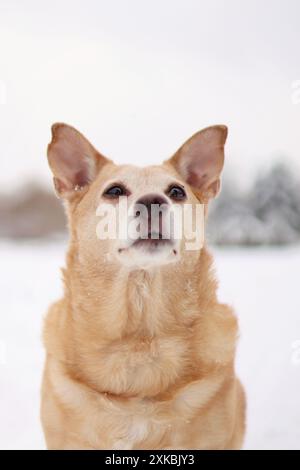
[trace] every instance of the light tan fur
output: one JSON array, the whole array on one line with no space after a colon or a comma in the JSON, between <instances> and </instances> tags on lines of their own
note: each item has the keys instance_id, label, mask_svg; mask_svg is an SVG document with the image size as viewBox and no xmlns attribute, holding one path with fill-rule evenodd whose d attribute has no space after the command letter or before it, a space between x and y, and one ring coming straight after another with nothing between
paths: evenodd
<instances>
[{"instance_id":1,"label":"light tan fur","mask_svg":"<svg viewBox=\"0 0 300 470\"><path fill-rule=\"evenodd\" d=\"M71 187L63 186L68 192L67 208L70 231L70 240L65 269L63 270L64 296L50 308L44 325L44 342L47 354L42 389L41 417L48 449L238 449L242 447L245 425L245 399L243 389L234 372L235 349L238 332L237 320L231 308L218 302L216 294L217 286L211 256L205 246L197 252L181 252L180 258L174 262L142 268L130 268L111 254L116 247L109 241L97 240L95 211L107 181L125 181L129 187L135 188L134 196L163 188L172 180L184 182L173 159L160 166L143 168L115 165L106 159L97 171L95 178L80 191L69 192ZM204 191L199 193L185 182L189 203L206 202ZM62 186L59 182L55 185L60 190Z\"/></svg>"}]
</instances>

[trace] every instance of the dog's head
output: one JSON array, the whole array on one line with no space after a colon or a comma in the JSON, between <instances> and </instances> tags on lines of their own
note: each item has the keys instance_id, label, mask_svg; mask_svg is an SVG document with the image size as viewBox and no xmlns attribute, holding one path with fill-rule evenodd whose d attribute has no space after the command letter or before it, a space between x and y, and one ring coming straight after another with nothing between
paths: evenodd
<instances>
[{"instance_id":1,"label":"dog's head","mask_svg":"<svg viewBox=\"0 0 300 470\"><path fill-rule=\"evenodd\" d=\"M130 268L144 268L176 262L189 255L196 256L201 248L202 236L204 225L204 209L211 198L215 197L220 189L220 177L224 161L224 147L227 135L227 127L219 125L207 128L195 134L168 160L161 165L143 168L126 165L116 165L97 151L84 136L75 129L65 124L55 124L52 128L52 140L48 147L48 161L54 176L54 182L57 194L67 202L72 240L77 243L78 255L81 261L92 260L97 263L109 262L121 264Z\"/></svg>"}]
</instances>

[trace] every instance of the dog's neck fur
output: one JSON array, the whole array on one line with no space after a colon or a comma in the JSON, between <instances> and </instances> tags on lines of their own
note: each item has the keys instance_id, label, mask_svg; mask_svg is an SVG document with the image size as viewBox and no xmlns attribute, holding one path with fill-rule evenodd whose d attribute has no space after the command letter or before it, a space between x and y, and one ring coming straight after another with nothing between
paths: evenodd
<instances>
[{"instance_id":1,"label":"dog's neck fur","mask_svg":"<svg viewBox=\"0 0 300 470\"><path fill-rule=\"evenodd\" d=\"M63 271L65 287L64 297L56 306L47 320L48 334L45 338L48 352L66 366L67 373L98 391L105 391L122 396L137 396L142 390L145 396L156 396L179 383L188 374L191 380L200 374L201 368L215 368L216 364L231 363L234 355L237 327L236 320L229 308L218 303L216 295L217 283L213 274L211 256L204 247L194 261L184 261L149 271L141 270L131 271L107 262L100 266L80 256L77 240L73 237L69 248L66 267ZM144 373L152 377L151 386L147 390ZM212 343L208 341L212 327L217 340ZM166 384L163 371L170 367L170 372ZM198 362L195 362L195 355L192 351L197 343ZM173 346L169 350L170 340Z\"/></svg>"},{"instance_id":2,"label":"dog's neck fur","mask_svg":"<svg viewBox=\"0 0 300 470\"><path fill-rule=\"evenodd\" d=\"M76 317L76 323L79 322L82 328L88 327L90 319L95 333L99 340L112 341L133 334L140 334L151 337L181 326L187 326L193 322L195 315L199 315L207 303L216 300L216 282L211 271L211 257L204 247L197 258L192 262L180 262L180 266L173 265L151 268L150 270L138 269L130 271L115 264L105 263L101 267L80 261L76 241L72 241L67 258L67 266L64 272L65 288L65 295L69 308L69 314Z\"/></svg>"},{"instance_id":3,"label":"dog's neck fur","mask_svg":"<svg viewBox=\"0 0 300 470\"><path fill-rule=\"evenodd\" d=\"M218 303L216 294L217 284L212 267L212 259L205 246L197 256L186 257L177 263L147 270L130 271L112 262L100 263L80 252L80 244L73 233L68 251L66 267L63 271L65 288L64 297L53 309L47 320L45 341L49 355L64 364L65 372L99 392L106 392L125 397L136 396L158 396L177 386L189 376L189 380L198 377L202 370L213 370L221 364L233 364L237 327L236 319L229 308ZM151 377L151 386L146 386L147 377ZM211 343L212 332L215 340Z\"/></svg>"}]
</instances>

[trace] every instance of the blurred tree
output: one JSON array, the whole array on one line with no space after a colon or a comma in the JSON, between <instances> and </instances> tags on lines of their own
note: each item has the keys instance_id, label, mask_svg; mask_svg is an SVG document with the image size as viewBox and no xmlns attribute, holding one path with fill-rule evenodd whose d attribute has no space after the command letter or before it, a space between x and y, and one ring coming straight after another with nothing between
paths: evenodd
<instances>
[{"instance_id":1,"label":"blurred tree","mask_svg":"<svg viewBox=\"0 0 300 470\"><path fill-rule=\"evenodd\" d=\"M288 244L300 241L300 184L298 178L283 164L277 164L269 171L255 181L249 193L241 194L230 181L225 182L220 196L215 202L212 208L208 223L208 236L212 243L220 244L243 245L278 244Z\"/></svg>"},{"instance_id":2,"label":"blurred tree","mask_svg":"<svg viewBox=\"0 0 300 470\"><path fill-rule=\"evenodd\" d=\"M0 237L5 238L19 239L26 238L41 238L63 233L66 227L66 223L63 208L61 202L51 193L33 182L30 182L10 195L2 195L0 198L0 218L1 222L0 229Z\"/></svg>"}]
</instances>

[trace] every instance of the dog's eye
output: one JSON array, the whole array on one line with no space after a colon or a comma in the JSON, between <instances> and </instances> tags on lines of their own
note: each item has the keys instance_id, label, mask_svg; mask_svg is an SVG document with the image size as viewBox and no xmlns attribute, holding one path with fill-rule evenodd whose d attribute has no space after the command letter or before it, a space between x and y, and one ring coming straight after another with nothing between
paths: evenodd
<instances>
[{"instance_id":1,"label":"dog's eye","mask_svg":"<svg viewBox=\"0 0 300 470\"><path fill-rule=\"evenodd\" d=\"M119 197L127 194L127 192L125 188L123 186L119 185L114 185L116 186L112 186L109 188L104 192L104 196L110 198L119 198Z\"/></svg>"},{"instance_id":2,"label":"dog's eye","mask_svg":"<svg viewBox=\"0 0 300 470\"><path fill-rule=\"evenodd\" d=\"M186 198L186 194L183 188L179 186L171 186L168 191L168 195L171 199L178 200L182 200Z\"/></svg>"}]
</instances>

